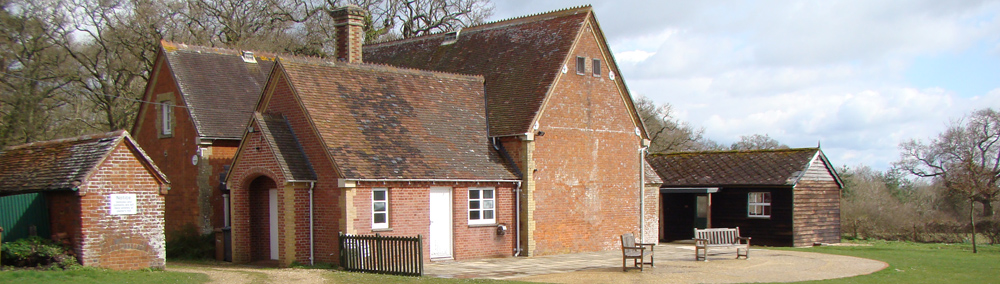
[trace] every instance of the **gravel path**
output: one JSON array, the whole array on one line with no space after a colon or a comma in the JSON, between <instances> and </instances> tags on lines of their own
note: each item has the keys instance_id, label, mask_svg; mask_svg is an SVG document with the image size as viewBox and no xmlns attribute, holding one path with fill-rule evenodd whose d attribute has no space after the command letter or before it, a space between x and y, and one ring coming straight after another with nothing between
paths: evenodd
<instances>
[{"instance_id":1,"label":"gravel path","mask_svg":"<svg viewBox=\"0 0 1000 284\"><path fill-rule=\"evenodd\" d=\"M199 273L208 275L210 279L210 283L236 283L240 284L261 283L281 283L314 284L325 283L324 274L327 270L311 269L285 268L280 269L272 268L263 268L249 267L234 265L204 265L181 263L168 263L166 271L193 273Z\"/></svg>"}]
</instances>

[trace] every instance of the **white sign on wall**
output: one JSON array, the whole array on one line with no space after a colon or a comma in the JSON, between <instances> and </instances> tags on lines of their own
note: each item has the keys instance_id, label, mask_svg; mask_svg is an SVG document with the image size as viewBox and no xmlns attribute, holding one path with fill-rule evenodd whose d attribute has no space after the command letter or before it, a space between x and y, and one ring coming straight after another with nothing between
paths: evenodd
<instances>
[{"instance_id":1,"label":"white sign on wall","mask_svg":"<svg viewBox=\"0 0 1000 284\"><path fill-rule=\"evenodd\" d=\"M110 214L114 215L137 214L137 201L136 194L110 194Z\"/></svg>"}]
</instances>

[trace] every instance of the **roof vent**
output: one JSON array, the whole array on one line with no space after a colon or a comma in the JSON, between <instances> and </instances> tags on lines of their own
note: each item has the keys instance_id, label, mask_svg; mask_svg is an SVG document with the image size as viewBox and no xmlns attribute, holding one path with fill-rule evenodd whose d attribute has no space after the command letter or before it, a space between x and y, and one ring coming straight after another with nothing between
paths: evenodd
<instances>
[{"instance_id":1,"label":"roof vent","mask_svg":"<svg viewBox=\"0 0 1000 284\"><path fill-rule=\"evenodd\" d=\"M444 38L444 42L443 40L442 45L448 45L457 42L461 30L456 30L458 31L452 31L445 33Z\"/></svg>"},{"instance_id":2,"label":"roof vent","mask_svg":"<svg viewBox=\"0 0 1000 284\"><path fill-rule=\"evenodd\" d=\"M243 51L242 54L242 58L244 62L249 63L257 63L253 52L251 51Z\"/></svg>"}]
</instances>

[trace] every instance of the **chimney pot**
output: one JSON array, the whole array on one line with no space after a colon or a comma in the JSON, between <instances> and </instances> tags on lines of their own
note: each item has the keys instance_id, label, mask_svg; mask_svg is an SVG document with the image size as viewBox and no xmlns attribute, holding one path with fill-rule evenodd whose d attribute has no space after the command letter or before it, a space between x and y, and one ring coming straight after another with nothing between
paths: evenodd
<instances>
[{"instance_id":1,"label":"chimney pot","mask_svg":"<svg viewBox=\"0 0 1000 284\"><path fill-rule=\"evenodd\" d=\"M364 39L364 35L363 28L366 11L355 5L346 5L329 12L334 22L336 37L335 55L338 61L346 61L352 63L362 63L362 47Z\"/></svg>"}]
</instances>

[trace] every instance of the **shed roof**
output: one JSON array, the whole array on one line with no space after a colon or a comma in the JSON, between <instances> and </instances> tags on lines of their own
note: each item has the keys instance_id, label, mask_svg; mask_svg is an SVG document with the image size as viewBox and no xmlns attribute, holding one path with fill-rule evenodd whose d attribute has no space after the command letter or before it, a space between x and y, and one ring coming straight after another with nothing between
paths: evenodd
<instances>
[{"instance_id":1,"label":"shed roof","mask_svg":"<svg viewBox=\"0 0 1000 284\"><path fill-rule=\"evenodd\" d=\"M165 177L124 130L114 132L64 139L38 142L8 147L0 151L0 196L18 194L48 191L69 190L75 190L78 185L73 182L84 182L120 143L129 143L139 154L154 175L165 183L169 183Z\"/></svg>"},{"instance_id":2,"label":"shed roof","mask_svg":"<svg viewBox=\"0 0 1000 284\"><path fill-rule=\"evenodd\" d=\"M517 178L492 148L487 133L482 77L460 75L365 64L335 63L314 59L282 57L279 64L287 76L289 82L326 145L328 151L344 179L452 179L475 180L516 180Z\"/></svg>"},{"instance_id":3,"label":"shed roof","mask_svg":"<svg viewBox=\"0 0 1000 284\"><path fill-rule=\"evenodd\" d=\"M363 50L364 61L403 67L464 74L477 74L485 77L488 112L490 127L489 136L519 135L529 131L533 120L540 109L547 93L552 85L576 39L577 35L591 13L591 6L579 7L517 18L464 28L459 33L458 39L454 43L444 44L446 33L366 45Z\"/></svg>"},{"instance_id":4,"label":"shed roof","mask_svg":"<svg viewBox=\"0 0 1000 284\"><path fill-rule=\"evenodd\" d=\"M814 157L821 157L826 163L826 158L818 148L799 148L794 149L738 151L687 152L650 155L647 159L656 172L663 181L662 187L723 186L792 186L796 184L809 166Z\"/></svg>"},{"instance_id":5,"label":"shed roof","mask_svg":"<svg viewBox=\"0 0 1000 284\"><path fill-rule=\"evenodd\" d=\"M243 51L190 45L162 41L161 44L170 68L200 137L240 139L244 129L251 117L255 106L267 77L274 65L274 55L269 53L254 52L255 63L244 62Z\"/></svg>"}]
</instances>

